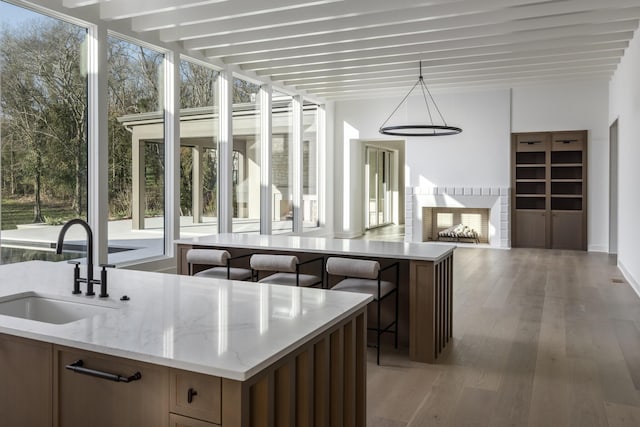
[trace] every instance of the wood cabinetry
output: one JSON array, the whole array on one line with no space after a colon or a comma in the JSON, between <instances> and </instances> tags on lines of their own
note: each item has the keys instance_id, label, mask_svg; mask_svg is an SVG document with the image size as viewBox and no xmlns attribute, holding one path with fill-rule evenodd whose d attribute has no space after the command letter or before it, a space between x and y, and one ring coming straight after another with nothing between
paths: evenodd
<instances>
[{"instance_id":1,"label":"wood cabinetry","mask_svg":"<svg viewBox=\"0 0 640 427\"><path fill-rule=\"evenodd\" d=\"M55 392L54 411L55 426L66 427L100 426L109 427L168 426L168 388L169 368L81 350L56 346L54 354L54 371L56 388ZM128 377L140 372L140 379L129 382L118 382L108 379L71 371L67 367L79 361L82 360L82 367L94 373L98 372Z\"/></svg>"},{"instance_id":2,"label":"wood cabinetry","mask_svg":"<svg viewBox=\"0 0 640 427\"><path fill-rule=\"evenodd\" d=\"M0 334L0 424L8 426L50 427L52 423L52 413L53 387L51 363L52 357L52 348L51 344Z\"/></svg>"},{"instance_id":3,"label":"wood cabinetry","mask_svg":"<svg viewBox=\"0 0 640 427\"><path fill-rule=\"evenodd\" d=\"M563 131L557 132L518 133L512 135L511 166L512 186L512 247L529 247L586 250L587 246L587 131Z\"/></svg>"},{"instance_id":4,"label":"wood cabinetry","mask_svg":"<svg viewBox=\"0 0 640 427\"><path fill-rule=\"evenodd\" d=\"M366 426L366 306L311 339L299 345L244 381L234 380L198 373L31 340L0 334L0 425L39 427L152 427L280 426L333 425Z\"/></svg>"},{"instance_id":5,"label":"wood cabinetry","mask_svg":"<svg viewBox=\"0 0 640 427\"><path fill-rule=\"evenodd\" d=\"M190 418L185 420L185 417L172 417L178 425L201 425L197 423L189 424L190 419L197 419L203 421L217 424L221 424L221 396L222 392L221 383L221 378L214 376L205 375L176 369L172 369L170 373L170 410L172 415L179 414Z\"/></svg>"}]
</instances>

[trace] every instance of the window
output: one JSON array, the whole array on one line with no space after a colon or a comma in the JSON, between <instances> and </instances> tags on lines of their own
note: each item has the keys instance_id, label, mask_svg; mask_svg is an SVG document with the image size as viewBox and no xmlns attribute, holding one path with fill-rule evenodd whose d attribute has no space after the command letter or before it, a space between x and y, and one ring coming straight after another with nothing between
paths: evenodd
<instances>
[{"instance_id":1,"label":"window","mask_svg":"<svg viewBox=\"0 0 640 427\"><path fill-rule=\"evenodd\" d=\"M57 237L61 224L72 218L87 218L87 98L86 49L87 28L72 24L0 1L0 73L2 77L0 89L1 184L2 188L1 211L2 263L42 259L59 260L51 248ZM63 258L78 258L81 252L65 253Z\"/></svg>"},{"instance_id":2,"label":"window","mask_svg":"<svg viewBox=\"0 0 640 427\"><path fill-rule=\"evenodd\" d=\"M180 64L181 85L180 90L180 169L180 222L181 228L180 237L187 237L217 233L217 207L218 181L217 177L218 159L217 140L219 119L216 87L219 75L217 71L205 66L182 60Z\"/></svg>"},{"instance_id":3,"label":"window","mask_svg":"<svg viewBox=\"0 0 640 427\"><path fill-rule=\"evenodd\" d=\"M163 106L164 78L163 68L164 53L112 36L108 36L108 79L109 183L109 220L108 235L110 252L128 250L126 260L164 254L164 168L164 110ZM110 256L110 261L122 260L122 256Z\"/></svg>"},{"instance_id":4,"label":"window","mask_svg":"<svg viewBox=\"0 0 640 427\"><path fill-rule=\"evenodd\" d=\"M261 188L260 175L260 93L260 86L238 78L234 78L233 85L233 156L234 162L233 166L232 203L233 210L232 227L232 232L260 232L260 192Z\"/></svg>"},{"instance_id":5,"label":"window","mask_svg":"<svg viewBox=\"0 0 640 427\"><path fill-rule=\"evenodd\" d=\"M303 139L302 154L303 158L302 171L303 178L302 187L302 209L303 231L307 231L315 229L320 226L319 212L320 207L319 202L319 189L318 185L319 181L318 130L320 126L319 106L313 103L305 101L303 104Z\"/></svg>"},{"instance_id":6,"label":"window","mask_svg":"<svg viewBox=\"0 0 640 427\"><path fill-rule=\"evenodd\" d=\"M271 149L272 203L272 234L284 233L293 231L294 199L293 189L292 162L296 160L293 155L293 97L285 94L274 92L272 98L272 145Z\"/></svg>"}]
</instances>

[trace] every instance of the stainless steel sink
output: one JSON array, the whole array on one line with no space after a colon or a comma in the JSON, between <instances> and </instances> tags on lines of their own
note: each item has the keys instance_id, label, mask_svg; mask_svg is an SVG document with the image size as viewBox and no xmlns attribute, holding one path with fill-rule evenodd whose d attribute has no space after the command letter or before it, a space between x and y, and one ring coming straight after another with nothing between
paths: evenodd
<instances>
[{"instance_id":1,"label":"stainless steel sink","mask_svg":"<svg viewBox=\"0 0 640 427\"><path fill-rule=\"evenodd\" d=\"M83 301L76 297L51 296L34 292L25 292L18 294L14 294L0 299L0 315L10 316L48 323L55 324L64 324L105 313L106 313L118 308L107 303L96 301Z\"/></svg>"}]
</instances>

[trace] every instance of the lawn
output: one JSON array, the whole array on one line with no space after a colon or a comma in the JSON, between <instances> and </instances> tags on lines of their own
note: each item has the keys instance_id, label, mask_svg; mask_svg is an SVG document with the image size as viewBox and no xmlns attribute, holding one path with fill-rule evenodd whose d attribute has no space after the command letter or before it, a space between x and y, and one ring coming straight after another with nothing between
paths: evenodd
<instances>
[{"instance_id":1,"label":"lawn","mask_svg":"<svg viewBox=\"0 0 640 427\"><path fill-rule=\"evenodd\" d=\"M33 223L34 213L34 202L27 199L22 198L20 199L2 199L1 214L1 230L16 229L18 224L29 224ZM49 203L44 203L42 207L43 216L47 219L52 220L67 219L76 217L74 210L65 205Z\"/></svg>"}]
</instances>

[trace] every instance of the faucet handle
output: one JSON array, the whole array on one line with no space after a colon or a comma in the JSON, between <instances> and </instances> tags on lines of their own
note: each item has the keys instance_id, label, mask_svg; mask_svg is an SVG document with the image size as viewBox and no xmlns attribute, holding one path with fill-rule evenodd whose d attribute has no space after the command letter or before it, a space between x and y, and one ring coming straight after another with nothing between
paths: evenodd
<instances>
[{"instance_id":1,"label":"faucet handle","mask_svg":"<svg viewBox=\"0 0 640 427\"><path fill-rule=\"evenodd\" d=\"M80 265L81 263L80 261L70 260L68 260L67 263L69 264L76 265Z\"/></svg>"},{"instance_id":2,"label":"faucet handle","mask_svg":"<svg viewBox=\"0 0 640 427\"><path fill-rule=\"evenodd\" d=\"M100 264L98 265L102 268L100 281L101 287L99 297L104 298L109 296L107 292L107 273L106 268L115 268L116 266L112 264Z\"/></svg>"}]
</instances>

